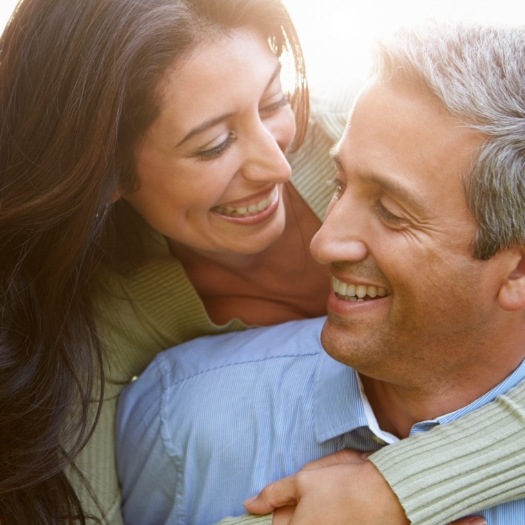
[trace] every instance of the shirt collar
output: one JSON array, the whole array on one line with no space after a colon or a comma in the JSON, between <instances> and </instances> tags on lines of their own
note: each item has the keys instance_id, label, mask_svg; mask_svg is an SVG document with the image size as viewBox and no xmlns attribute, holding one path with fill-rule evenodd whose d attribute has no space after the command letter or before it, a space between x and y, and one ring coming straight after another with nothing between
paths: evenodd
<instances>
[{"instance_id":1,"label":"shirt collar","mask_svg":"<svg viewBox=\"0 0 525 525\"><path fill-rule=\"evenodd\" d=\"M381 433L379 426L375 431L371 422L376 421L374 416L367 418L366 408L368 403L364 394L361 390L361 383L357 373L351 368L333 359L326 352L321 351L315 380L313 402L315 433L316 440L320 443L354 430L360 427L368 427L375 432ZM432 420L416 423L413 427L411 433L417 433L439 424L445 424L455 420L494 400L498 396L505 393L525 378L525 359L506 379L485 394L468 405L448 414L440 416Z\"/></svg>"},{"instance_id":2,"label":"shirt collar","mask_svg":"<svg viewBox=\"0 0 525 525\"><path fill-rule=\"evenodd\" d=\"M316 440L320 443L356 429L368 425L360 392L359 382L357 374L353 369L333 359L322 350L319 357L319 365L315 376L313 403L315 432Z\"/></svg>"},{"instance_id":3,"label":"shirt collar","mask_svg":"<svg viewBox=\"0 0 525 525\"><path fill-rule=\"evenodd\" d=\"M515 370L500 383L492 389L471 403L457 410L430 420L417 423L412 427L411 434L426 430L430 427L440 424L445 424L454 421L495 400L500 395L504 394L519 383L525 378L525 359Z\"/></svg>"}]
</instances>

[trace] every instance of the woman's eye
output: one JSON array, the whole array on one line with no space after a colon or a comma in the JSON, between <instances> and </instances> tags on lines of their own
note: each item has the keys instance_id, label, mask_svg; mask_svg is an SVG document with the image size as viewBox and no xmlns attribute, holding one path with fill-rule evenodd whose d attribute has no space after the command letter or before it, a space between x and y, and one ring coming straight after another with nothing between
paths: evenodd
<instances>
[{"instance_id":1,"label":"woman's eye","mask_svg":"<svg viewBox=\"0 0 525 525\"><path fill-rule=\"evenodd\" d=\"M396 227L401 227L406 225L405 219L396 215L392 213L382 204L380 200L377 200L374 206L374 208L378 216L386 223L391 226Z\"/></svg>"},{"instance_id":2,"label":"woman's eye","mask_svg":"<svg viewBox=\"0 0 525 525\"><path fill-rule=\"evenodd\" d=\"M225 152L236 140L233 134L229 133L228 137L224 141L218 145L206 150L199 151L194 155L200 160L205 161L212 160L217 158Z\"/></svg>"},{"instance_id":3,"label":"woman's eye","mask_svg":"<svg viewBox=\"0 0 525 525\"><path fill-rule=\"evenodd\" d=\"M259 112L263 114L270 114L285 106L288 106L290 102L289 101L288 99L284 94L281 99L276 102L263 107L259 109Z\"/></svg>"}]
</instances>

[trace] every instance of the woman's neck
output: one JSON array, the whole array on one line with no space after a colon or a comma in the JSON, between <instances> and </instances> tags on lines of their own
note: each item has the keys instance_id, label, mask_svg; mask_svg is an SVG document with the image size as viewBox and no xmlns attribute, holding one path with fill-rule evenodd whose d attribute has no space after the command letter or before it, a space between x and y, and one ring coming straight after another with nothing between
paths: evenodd
<instances>
[{"instance_id":1,"label":"woman's neck","mask_svg":"<svg viewBox=\"0 0 525 525\"><path fill-rule=\"evenodd\" d=\"M329 290L329 279L327 269L314 261L309 252L310 240L320 226L319 220L294 189L290 187L287 198L287 222L282 236L265 250L257 254L203 254L183 246L174 245L172 251L181 262L190 280L201 298L212 321L222 325L233 318L239 318L248 324L267 325L290 320L323 315L326 311L326 301Z\"/></svg>"}]
</instances>

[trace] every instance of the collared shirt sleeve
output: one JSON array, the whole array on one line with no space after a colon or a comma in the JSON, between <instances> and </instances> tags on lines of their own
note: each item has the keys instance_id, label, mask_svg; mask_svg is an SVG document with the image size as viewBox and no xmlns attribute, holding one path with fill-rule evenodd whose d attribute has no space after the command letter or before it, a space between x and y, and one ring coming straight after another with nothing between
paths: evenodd
<instances>
[{"instance_id":1,"label":"collared shirt sleeve","mask_svg":"<svg viewBox=\"0 0 525 525\"><path fill-rule=\"evenodd\" d=\"M151 367L143 374L150 376L149 381L137 382L133 389L133 402L129 403L122 402L119 409L117 431L117 466L119 477L123 481L122 508L125 525L153 525L169 522L172 513L176 510L174 504L178 487L177 480L180 468L175 459L167 453L163 437L161 421L161 410L162 390L160 374L156 367ZM128 391L124 390L121 400L126 398Z\"/></svg>"},{"instance_id":2,"label":"collared shirt sleeve","mask_svg":"<svg viewBox=\"0 0 525 525\"><path fill-rule=\"evenodd\" d=\"M495 401L456 421L384 448L370 456L370 459L389 483L401 502L411 522L428 525L439 525L491 506L525 497L525 486L523 478L525 467L525 381L506 394L498 397ZM441 460L436 463L437 456Z\"/></svg>"},{"instance_id":3,"label":"collared shirt sleeve","mask_svg":"<svg viewBox=\"0 0 525 525\"><path fill-rule=\"evenodd\" d=\"M321 353L320 334L324 317L247 330L242 332L199 338L159 354L140 378L121 394L117 423L117 465L122 488L122 508L126 525L197 524L213 524L228 516L239 516L245 512L242 502L260 491L266 484L296 471L306 462L335 451L336 440L319 444L308 430L314 428L312 403L316 366ZM298 451L289 454L290 442L297 443ZM296 401L290 405L288 399Z\"/></svg>"}]
</instances>

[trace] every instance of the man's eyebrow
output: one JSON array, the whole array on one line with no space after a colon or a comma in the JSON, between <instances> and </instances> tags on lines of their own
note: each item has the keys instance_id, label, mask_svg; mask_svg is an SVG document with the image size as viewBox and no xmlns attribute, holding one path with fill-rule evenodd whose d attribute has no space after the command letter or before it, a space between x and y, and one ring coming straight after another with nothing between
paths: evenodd
<instances>
[{"instance_id":1,"label":"man's eyebrow","mask_svg":"<svg viewBox=\"0 0 525 525\"><path fill-rule=\"evenodd\" d=\"M175 148L177 148L190 139L196 135L201 133L219 123L227 119L234 114L230 112L231 113L226 113L205 121L194 128L188 132L180 142L176 144ZM280 62L278 62L276 67L273 72L265 88L266 91L272 84L279 75L280 75L282 66Z\"/></svg>"},{"instance_id":2,"label":"man's eyebrow","mask_svg":"<svg viewBox=\"0 0 525 525\"><path fill-rule=\"evenodd\" d=\"M378 185L389 193L398 197L400 201L408 205L416 213L421 216L428 216L428 211L425 207L421 198L416 192L412 191L395 180L390 179L373 172L367 172L366 175L359 175L358 177L363 181ZM337 170L345 173L340 156L334 148L330 153Z\"/></svg>"},{"instance_id":3,"label":"man's eyebrow","mask_svg":"<svg viewBox=\"0 0 525 525\"><path fill-rule=\"evenodd\" d=\"M344 171L342 167L342 165L339 154L338 153L338 144L336 144L330 149L329 154L333 163L338 171Z\"/></svg>"}]
</instances>

